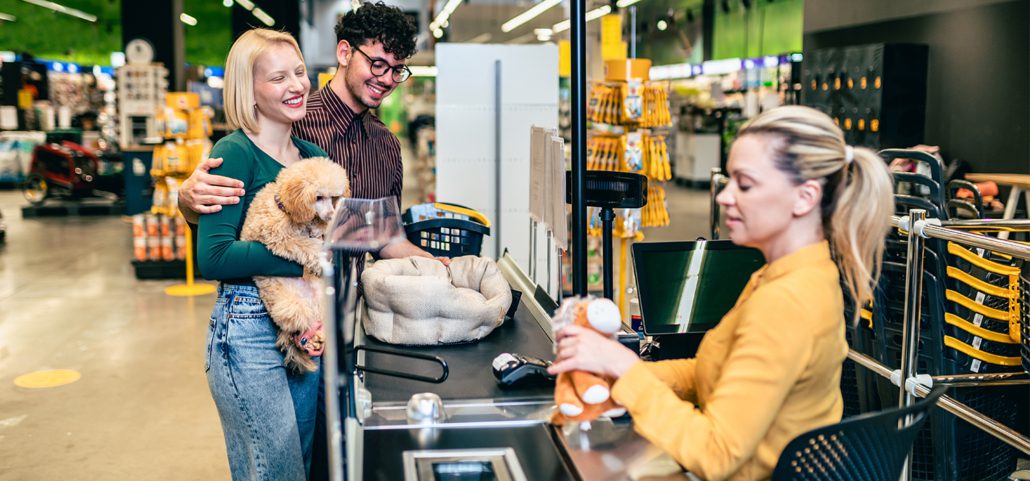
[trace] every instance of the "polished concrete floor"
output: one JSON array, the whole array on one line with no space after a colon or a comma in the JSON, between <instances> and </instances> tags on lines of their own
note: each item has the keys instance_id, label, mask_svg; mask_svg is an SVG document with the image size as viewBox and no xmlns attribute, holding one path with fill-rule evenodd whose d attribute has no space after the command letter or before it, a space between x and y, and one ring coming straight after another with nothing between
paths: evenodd
<instances>
[{"instance_id":1,"label":"polished concrete floor","mask_svg":"<svg viewBox=\"0 0 1030 481\"><path fill-rule=\"evenodd\" d=\"M229 474L217 414L209 395L203 368L204 341L214 297L178 298L166 296L163 289L174 282L136 280L129 261L131 254L131 226L121 217L21 219L20 208L25 203L18 191L0 191L0 209L8 226L7 241L0 248L0 480L225 479ZM80 381L49 389L23 389L12 384L16 376L48 369L69 369L81 373Z\"/></svg>"},{"instance_id":2,"label":"polished concrete floor","mask_svg":"<svg viewBox=\"0 0 1030 481\"><path fill-rule=\"evenodd\" d=\"M21 219L21 208L25 203L18 191L0 190L0 210L8 227L6 244L0 244L0 481L27 480L110 480L114 479L187 480L228 479L228 469L219 420L208 391L203 366L204 342L214 295L182 299L165 295L164 288L177 282L136 280L131 265L131 227L123 217ZM648 231L648 240L691 239L707 231L707 194L672 188L669 193L672 227ZM53 388L29 389L14 386L15 377L48 369L69 369L82 374L77 382Z\"/></svg>"}]
</instances>

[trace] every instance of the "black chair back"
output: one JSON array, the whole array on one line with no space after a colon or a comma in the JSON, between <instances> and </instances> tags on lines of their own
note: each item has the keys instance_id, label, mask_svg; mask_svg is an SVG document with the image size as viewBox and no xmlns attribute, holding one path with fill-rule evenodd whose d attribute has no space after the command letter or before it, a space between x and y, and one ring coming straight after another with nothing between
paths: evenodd
<instances>
[{"instance_id":1,"label":"black chair back","mask_svg":"<svg viewBox=\"0 0 1030 481\"><path fill-rule=\"evenodd\" d=\"M799 436L788 444L781 455L772 476L772 481L895 481L899 479L905 458L910 452L917 433L946 388L936 388L925 398L904 409L898 408L855 416L833 425L815 429ZM911 416L911 421L905 426L905 416Z\"/></svg>"}]
</instances>

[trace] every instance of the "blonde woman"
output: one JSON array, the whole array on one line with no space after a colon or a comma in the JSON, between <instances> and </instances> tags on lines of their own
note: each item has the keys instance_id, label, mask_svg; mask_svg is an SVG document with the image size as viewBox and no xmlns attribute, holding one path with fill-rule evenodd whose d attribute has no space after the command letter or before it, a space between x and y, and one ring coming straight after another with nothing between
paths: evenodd
<instances>
[{"instance_id":1,"label":"blonde woman","mask_svg":"<svg viewBox=\"0 0 1030 481\"><path fill-rule=\"evenodd\" d=\"M580 369L618 378L611 393L632 414L637 432L673 456L686 470L706 480L768 480L783 448L793 438L805 431L840 420L843 406L839 385L842 364L847 351L841 279L853 299L870 299L893 207L892 184L885 162L872 151L847 145L839 128L826 115L807 107L789 106L768 111L745 125L732 147L728 164L730 183L716 198L724 211L732 242L759 249L768 264L753 275L734 307L715 328L706 334L694 359L648 363L617 343L575 326L560 331L554 373Z\"/></svg>"},{"instance_id":2,"label":"blonde woman","mask_svg":"<svg viewBox=\"0 0 1030 481\"><path fill-rule=\"evenodd\" d=\"M251 277L257 276L301 277L302 266L272 255L263 244L238 240L247 209L254 196L285 167L304 158L327 155L320 147L292 136L292 124L304 116L310 85L302 55L294 38L286 33L261 28L244 32L231 47L226 63L224 101L228 123L236 130L217 142L211 152L211 158L223 158L221 165L210 172L241 182L247 193L237 192L240 202L224 206L219 212L199 216L198 261L202 276L221 281L209 331L206 369L210 389L221 419L233 480L306 480L313 438L320 372L294 373L283 366L283 355L276 346L276 329Z\"/></svg>"}]
</instances>

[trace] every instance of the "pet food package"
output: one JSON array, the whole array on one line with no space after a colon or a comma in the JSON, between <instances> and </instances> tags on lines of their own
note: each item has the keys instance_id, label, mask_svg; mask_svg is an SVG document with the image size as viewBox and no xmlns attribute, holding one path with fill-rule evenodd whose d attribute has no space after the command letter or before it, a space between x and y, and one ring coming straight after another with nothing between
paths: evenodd
<instances>
[{"instance_id":1,"label":"pet food package","mask_svg":"<svg viewBox=\"0 0 1030 481\"><path fill-rule=\"evenodd\" d=\"M145 261L149 260L148 250L147 245L147 240L144 236L140 238L133 238L133 259L137 261Z\"/></svg>"},{"instance_id":2,"label":"pet food package","mask_svg":"<svg viewBox=\"0 0 1030 481\"><path fill-rule=\"evenodd\" d=\"M146 235L149 238L154 237L158 237L160 232L160 227L157 215L153 214L144 214L144 223Z\"/></svg>"},{"instance_id":3,"label":"pet food package","mask_svg":"<svg viewBox=\"0 0 1030 481\"><path fill-rule=\"evenodd\" d=\"M170 237L162 237L160 241L161 249L161 260L168 261L175 260L175 252L174 247L173 238L169 236Z\"/></svg>"},{"instance_id":4,"label":"pet food package","mask_svg":"<svg viewBox=\"0 0 1030 481\"><path fill-rule=\"evenodd\" d=\"M148 237L146 243L147 241L147 251L148 253L147 260L152 261L158 261L162 259L160 237L154 236L156 237Z\"/></svg>"},{"instance_id":5,"label":"pet food package","mask_svg":"<svg viewBox=\"0 0 1030 481\"><path fill-rule=\"evenodd\" d=\"M186 242L187 229L185 220L179 216L174 217L175 228L174 232L175 236L175 259L180 260L185 260L187 247Z\"/></svg>"},{"instance_id":6,"label":"pet food package","mask_svg":"<svg viewBox=\"0 0 1030 481\"><path fill-rule=\"evenodd\" d=\"M146 222L146 217L142 214L137 214L132 217L133 239L133 259L139 261L144 261L148 260Z\"/></svg>"}]
</instances>

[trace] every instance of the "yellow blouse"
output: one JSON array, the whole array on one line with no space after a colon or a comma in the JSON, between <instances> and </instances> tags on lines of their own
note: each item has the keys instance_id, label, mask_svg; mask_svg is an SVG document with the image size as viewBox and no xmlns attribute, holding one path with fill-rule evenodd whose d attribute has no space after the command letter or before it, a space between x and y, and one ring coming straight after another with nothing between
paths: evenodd
<instances>
[{"instance_id":1,"label":"yellow blouse","mask_svg":"<svg viewBox=\"0 0 1030 481\"><path fill-rule=\"evenodd\" d=\"M613 387L612 396L632 413L636 431L655 445L672 455L688 471L709 481L728 480L768 480L786 443L805 431L841 420L843 405L839 387L842 365L847 352L842 292L838 272L826 241L801 249L760 269L752 277L732 310L703 338L695 359L638 363L624 374Z\"/></svg>"}]
</instances>

